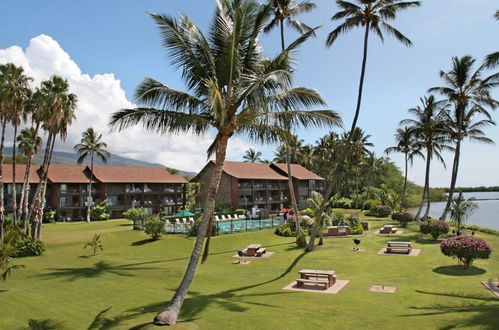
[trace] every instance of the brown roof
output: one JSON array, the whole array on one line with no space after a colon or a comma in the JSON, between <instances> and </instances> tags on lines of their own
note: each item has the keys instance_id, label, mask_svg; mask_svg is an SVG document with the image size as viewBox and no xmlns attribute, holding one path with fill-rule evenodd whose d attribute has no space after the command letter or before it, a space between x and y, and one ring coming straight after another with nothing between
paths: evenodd
<instances>
[{"instance_id":1,"label":"brown roof","mask_svg":"<svg viewBox=\"0 0 499 330\"><path fill-rule=\"evenodd\" d=\"M171 175L165 168L161 168L118 166L101 166L95 165L93 172L97 180L104 183L187 183L186 179L180 175Z\"/></svg>"},{"instance_id":2,"label":"brown roof","mask_svg":"<svg viewBox=\"0 0 499 330\"><path fill-rule=\"evenodd\" d=\"M86 174L85 170L87 166L81 165L60 165L52 164L49 166L48 177L49 181L53 183L89 183L89 178Z\"/></svg>"},{"instance_id":3,"label":"brown roof","mask_svg":"<svg viewBox=\"0 0 499 330\"><path fill-rule=\"evenodd\" d=\"M286 180L287 178L276 171L270 167L270 164L260 163L240 162L228 161L224 161L223 172L235 178L240 179L257 179L280 180ZM213 166L215 161L210 161L197 176L192 179L191 181L197 182L201 173L209 166Z\"/></svg>"},{"instance_id":4,"label":"brown roof","mask_svg":"<svg viewBox=\"0 0 499 330\"><path fill-rule=\"evenodd\" d=\"M299 180L325 180L325 179L310 171L298 164L291 164L291 172L293 177ZM280 163L277 163L270 165L277 168L281 171L282 171L284 175L288 174L287 168L287 164Z\"/></svg>"},{"instance_id":5,"label":"brown roof","mask_svg":"<svg viewBox=\"0 0 499 330\"><path fill-rule=\"evenodd\" d=\"M12 164L2 164L3 176L3 183L13 183L13 169ZM15 179L16 183L22 183L24 180L24 176L26 168L26 165L16 164L16 175ZM40 180L36 172L40 165L32 165L30 169L29 178L29 183L36 183Z\"/></svg>"}]
</instances>

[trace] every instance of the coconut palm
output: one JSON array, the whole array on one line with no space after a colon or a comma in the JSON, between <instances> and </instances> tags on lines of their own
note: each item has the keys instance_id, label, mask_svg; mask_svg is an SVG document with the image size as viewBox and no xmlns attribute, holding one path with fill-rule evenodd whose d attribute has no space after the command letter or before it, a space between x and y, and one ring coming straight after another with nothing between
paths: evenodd
<instances>
[{"instance_id":1,"label":"coconut palm","mask_svg":"<svg viewBox=\"0 0 499 330\"><path fill-rule=\"evenodd\" d=\"M250 148L250 149L246 151L245 155L243 156L244 162L258 163L262 163L262 159L261 158L262 154L261 152L257 152L254 148Z\"/></svg>"},{"instance_id":2,"label":"coconut palm","mask_svg":"<svg viewBox=\"0 0 499 330\"><path fill-rule=\"evenodd\" d=\"M282 129L284 122L290 123L293 128L297 125L321 127L339 124L339 115L332 111L305 111L301 110L283 111L285 103L307 108L325 103L317 92L306 88L288 89L292 81L289 53L307 38L300 38L275 58L264 58L258 36L265 25L268 14L257 2L250 0L222 0L217 2L217 7L208 37L184 15L177 19L159 14L150 14L160 29L164 45L173 64L182 70L182 77L188 91L175 90L151 78L146 78L138 87L135 95L137 103L144 107L122 110L112 115L111 127L120 130L140 124L149 130L164 134L182 132L190 132L197 135L213 130L216 134L213 142L207 151L209 155L215 154L215 162L204 205L204 211L192 253L183 278L173 297L164 309L155 317L155 323L171 325L175 324L177 317L195 273L209 225L212 217L229 139L236 135L244 135L255 141L264 142L276 142L290 137L288 131Z\"/></svg>"},{"instance_id":3,"label":"coconut palm","mask_svg":"<svg viewBox=\"0 0 499 330\"><path fill-rule=\"evenodd\" d=\"M40 150L42 143L42 138L37 135L37 131L35 127L31 127L22 130L17 138L18 146L22 154L26 156L27 162L25 169L24 177L20 197L18 212L20 219L22 219L24 232L26 232L27 228L27 222L24 216L23 212L25 211L28 204L29 192L29 175L33 156L37 154Z\"/></svg>"},{"instance_id":4,"label":"coconut palm","mask_svg":"<svg viewBox=\"0 0 499 330\"><path fill-rule=\"evenodd\" d=\"M412 133L415 137L420 147L426 150L426 164L424 190L420 206L414 219L418 219L423 207L425 198L427 199L427 207L423 219L424 220L428 217L430 206L429 181L430 175L430 164L434 157L445 165L445 163L441 155L441 151L453 149L447 145L448 140L447 131L447 124L445 116L445 112L448 108L448 104L446 100L436 101L434 95L421 98L421 106L409 109L408 112L416 117L415 119L405 119L400 122L401 125L408 125Z\"/></svg>"},{"instance_id":5,"label":"coconut palm","mask_svg":"<svg viewBox=\"0 0 499 330\"><path fill-rule=\"evenodd\" d=\"M408 163L413 164L414 157L418 156L424 159L424 155L421 151L421 145L417 143L417 141L413 133L413 130L406 126L396 129L395 139L397 143L396 146L389 147L385 149L385 153L388 155L395 152L404 154L404 181L402 194L400 206L400 212L402 212L405 206L405 198L407 183L408 167Z\"/></svg>"},{"instance_id":6,"label":"coconut palm","mask_svg":"<svg viewBox=\"0 0 499 330\"><path fill-rule=\"evenodd\" d=\"M273 17L263 31L269 33L274 28L279 25L280 31L281 49L284 53L285 48L284 21L292 28L302 34L309 33L314 33L314 30L302 22L296 19L297 15L308 12L315 8L315 4L309 1L296 2L291 0L269 0L268 5L273 10ZM284 144L286 159L288 182L288 187L293 211L296 215L296 231L297 243L301 246L305 245L305 238L300 229L299 211L294 190L291 165L291 151L289 146L286 143ZM291 126L287 123L283 123L286 130L290 130ZM286 108L288 110L292 109Z\"/></svg>"},{"instance_id":7,"label":"coconut palm","mask_svg":"<svg viewBox=\"0 0 499 330\"><path fill-rule=\"evenodd\" d=\"M457 232L459 236L462 223L466 220L466 218L470 215L478 208L478 204L474 202L475 198L472 197L467 199L464 199L462 192L459 192L459 195L453 198L452 202L449 209L451 219L457 222Z\"/></svg>"},{"instance_id":8,"label":"coconut palm","mask_svg":"<svg viewBox=\"0 0 499 330\"><path fill-rule=\"evenodd\" d=\"M357 4L351 2L340 0L335 0L341 10L331 17L332 21L345 19L346 20L328 34L326 44L329 48L337 39L341 35L356 27L360 27L364 28L364 35L363 56L355 115L351 127L351 133L356 126L360 111L367 56L369 33L371 30L384 42L383 30L394 37L406 46L411 46L412 42L394 27L387 22L391 20L395 20L396 16L399 11L420 5L420 1L412 1L408 2L393 0L356 0Z\"/></svg>"},{"instance_id":9,"label":"coconut palm","mask_svg":"<svg viewBox=\"0 0 499 330\"><path fill-rule=\"evenodd\" d=\"M499 102L491 96L491 90L499 85L499 72L482 78L485 65L481 65L477 70L473 71L475 60L470 56L464 56L460 58L456 57L452 57L452 68L449 72L440 71L440 76L446 86L430 88L429 92L437 92L444 96L452 104L454 114L448 116L452 139L456 146L454 156L450 187L446 206L440 219L445 220L453 195L458 174L461 146L463 139L469 135L465 133L465 125L475 128L472 124L473 116L484 115L490 121L490 116L487 111L489 109L494 109L499 106ZM491 140L481 138L473 139L472 140L484 142L490 142ZM465 124L465 117L467 121Z\"/></svg>"},{"instance_id":10,"label":"coconut palm","mask_svg":"<svg viewBox=\"0 0 499 330\"><path fill-rule=\"evenodd\" d=\"M31 235L33 240L37 239L41 240L42 222L43 218L42 216L45 203L45 194L48 177L48 173L56 139L58 136L64 141L67 136L67 129L71 124L75 117L74 113L77 105L77 96L69 91L69 84L66 80L58 76L52 76L50 80L42 82L40 91L45 96L46 109L50 116L44 117L43 128L48 134L45 150L44 159L40 171L40 177L30 209L30 216L32 223Z\"/></svg>"},{"instance_id":11,"label":"coconut palm","mask_svg":"<svg viewBox=\"0 0 499 330\"><path fill-rule=\"evenodd\" d=\"M80 156L77 161L79 165L88 157L90 156L91 163L90 173L88 193L87 204L87 222L90 223L90 218L91 212L90 212L92 197L92 184L93 176L94 156L98 156L103 162L107 162L107 160L110 156L109 152L105 150L107 148L107 144L101 140L102 138L102 134L98 135L91 126L82 134L82 138L79 144L75 145L74 148Z\"/></svg>"}]
</instances>

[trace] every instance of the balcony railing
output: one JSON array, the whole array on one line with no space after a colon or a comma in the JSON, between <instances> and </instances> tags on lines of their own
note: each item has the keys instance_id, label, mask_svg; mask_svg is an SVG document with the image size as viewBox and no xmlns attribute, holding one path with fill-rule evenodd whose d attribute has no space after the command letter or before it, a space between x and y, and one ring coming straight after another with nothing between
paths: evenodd
<instances>
[{"instance_id":1,"label":"balcony railing","mask_svg":"<svg viewBox=\"0 0 499 330\"><path fill-rule=\"evenodd\" d=\"M64 202L60 202L59 205L59 207L67 208L80 207L79 203Z\"/></svg>"}]
</instances>

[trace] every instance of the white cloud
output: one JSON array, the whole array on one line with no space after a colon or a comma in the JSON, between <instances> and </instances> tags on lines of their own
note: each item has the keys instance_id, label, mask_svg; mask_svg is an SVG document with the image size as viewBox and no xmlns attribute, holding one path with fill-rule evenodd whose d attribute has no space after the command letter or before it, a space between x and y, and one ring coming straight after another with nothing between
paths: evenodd
<instances>
[{"instance_id":1,"label":"white cloud","mask_svg":"<svg viewBox=\"0 0 499 330\"><path fill-rule=\"evenodd\" d=\"M92 77L82 72L78 66L53 38L42 34L32 39L24 52L21 47L15 46L0 50L0 63L11 62L24 68L27 74L34 78L35 85L55 74L66 78L70 85L71 92L77 94L79 100L75 120L71 127L65 144L59 143L57 149L63 151L72 151L73 146L79 141L82 132L88 127L92 127L103 134L103 139L108 143L110 152L123 156L146 161L159 163L183 170L198 171L206 164L206 150L213 140L213 133L203 137L198 137L188 134L184 134L172 136L160 136L146 132L140 127L131 128L120 133L109 133L107 125L112 113L122 108L133 107L132 103L126 99L125 92L120 86L120 81L111 73L97 74ZM238 138L232 138L229 145L227 158L239 158L251 145Z\"/></svg>"}]
</instances>

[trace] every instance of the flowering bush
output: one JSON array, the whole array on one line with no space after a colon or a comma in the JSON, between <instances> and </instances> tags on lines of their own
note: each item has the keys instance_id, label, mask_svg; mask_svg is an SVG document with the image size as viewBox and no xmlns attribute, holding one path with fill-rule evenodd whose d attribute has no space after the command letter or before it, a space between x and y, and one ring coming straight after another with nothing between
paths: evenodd
<instances>
[{"instance_id":1,"label":"flowering bush","mask_svg":"<svg viewBox=\"0 0 499 330\"><path fill-rule=\"evenodd\" d=\"M468 268L472 264L475 259L488 259L492 251L490 246L488 243L481 239L470 236L458 236L445 239L440 243L440 247L441 251L444 255L449 256L456 258L464 264L464 268Z\"/></svg>"},{"instance_id":2,"label":"flowering bush","mask_svg":"<svg viewBox=\"0 0 499 330\"><path fill-rule=\"evenodd\" d=\"M434 240L438 239L439 236L443 234L447 234L449 232L450 228L449 224L447 222L439 220L427 220L420 225L420 231L424 234L428 234L432 236Z\"/></svg>"},{"instance_id":3,"label":"flowering bush","mask_svg":"<svg viewBox=\"0 0 499 330\"><path fill-rule=\"evenodd\" d=\"M384 205L376 205L369 211L366 214L370 216L381 217L385 217L389 216L392 212L392 208L388 206Z\"/></svg>"},{"instance_id":4,"label":"flowering bush","mask_svg":"<svg viewBox=\"0 0 499 330\"><path fill-rule=\"evenodd\" d=\"M399 221L401 227L406 227L408 222L412 221L414 219L414 215L410 213L406 212L398 212L393 214L392 214L391 218L394 220Z\"/></svg>"}]
</instances>

